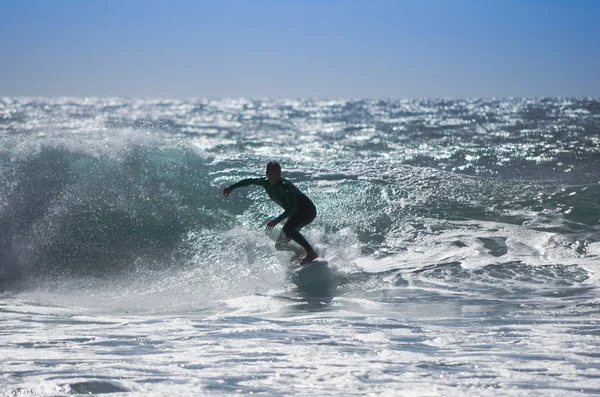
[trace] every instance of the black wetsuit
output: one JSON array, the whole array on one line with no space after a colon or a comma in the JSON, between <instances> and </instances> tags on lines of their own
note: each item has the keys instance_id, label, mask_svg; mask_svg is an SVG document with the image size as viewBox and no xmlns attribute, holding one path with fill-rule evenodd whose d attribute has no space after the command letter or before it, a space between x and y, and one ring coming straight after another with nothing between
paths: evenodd
<instances>
[{"instance_id":1,"label":"black wetsuit","mask_svg":"<svg viewBox=\"0 0 600 397\"><path fill-rule=\"evenodd\" d=\"M230 186L232 190L236 188L251 185L260 185L265 189L270 198L285 210L284 212L275 219L278 223L284 219L288 218L282 230L288 238L293 240L303 247L308 252L314 250L299 231L303 227L311 223L316 218L316 208L312 201L288 180L283 178L275 185L271 185L267 178L248 178L240 181Z\"/></svg>"}]
</instances>

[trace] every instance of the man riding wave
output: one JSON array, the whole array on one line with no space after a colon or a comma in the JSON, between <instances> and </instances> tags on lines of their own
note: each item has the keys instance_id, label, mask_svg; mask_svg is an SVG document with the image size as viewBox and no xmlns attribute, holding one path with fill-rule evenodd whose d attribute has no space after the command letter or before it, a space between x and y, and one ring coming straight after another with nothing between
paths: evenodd
<instances>
[{"instance_id":1,"label":"man riding wave","mask_svg":"<svg viewBox=\"0 0 600 397\"><path fill-rule=\"evenodd\" d=\"M267 164L266 173L266 178L251 178L242 180L224 189L224 196L228 197L234 189L250 185L259 185L263 187L271 199L284 209L284 212L276 218L267 223L266 230L272 229L283 220L287 219L276 241L275 248L279 250L292 251L297 251L288 242L292 240L299 244L306 251L306 255L301 264L307 264L313 261L318 257L317 253L300 232L300 229L311 223L315 218L317 213L316 208L312 201L294 185L289 181L281 177L281 166L277 161L272 161Z\"/></svg>"}]
</instances>

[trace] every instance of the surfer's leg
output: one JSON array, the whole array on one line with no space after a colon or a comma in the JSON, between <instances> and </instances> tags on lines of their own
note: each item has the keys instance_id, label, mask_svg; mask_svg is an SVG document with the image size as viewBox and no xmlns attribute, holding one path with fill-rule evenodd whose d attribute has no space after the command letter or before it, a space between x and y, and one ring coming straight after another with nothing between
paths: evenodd
<instances>
[{"instance_id":1,"label":"surfer's leg","mask_svg":"<svg viewBox=\"0 0 600 397\"><path fill-rule=\"evenodd\" d=\"M290 218L283 227L282 233L300 245L305 250L307 254L303 262L307 263L317 258L318 254L299 231L303 227L311 223L316 218L316 211L299 211Z\"/></svg>"},{"instance_id":2,"label":"surfer's leg","mask_svg":"<svg viewBox=\"0 0 600 397\"><path fill-rule=\"evenodd\" d=\"M317 253L300 232L296 230L294 236L293 234L292 239L300 245L306 250L306 254L305 258L301 262L301 264L307 264L317 259L318 255Z\"/></svg>"},{"instance_id":3,"label":"surfer's leg","mask_svg":"<svg viewBox=\"0 0 600 397\"><path fill-rule=\"evenodd\" d=\"M307 251L307 252L313 250L312 246L308 242L300 232L293 227L293 225L289 225L287 222L282 231L282 234L286 235L288 241L291 239L297 243Z\"/></svg>"},{"instance_id":4,"label":"surfer's leg","mask_svg":"<svg viewBox=\"0 0 600 397\"><path fill-rule=\"evenodd\" d=\"M304 254L301 248L292 244L290 244L291 238L286 235L284 231L281 231L279 235L276 240L275 249L282 251L289 251L294 253L292 256L291 261L295 261L300 258Z\"/></svg>"},{"instance_id":5,"label":"surfer's leg","mask_svg":"<svg viewBox=\"0 0 600 397\"><path fill-rule=\"evenodd\" d=\"M294 247L290 244L291 238L282 230L278 236L276 240L275 248L278 250L283 251L295 251Z\"/></svg>"}]
</instances>

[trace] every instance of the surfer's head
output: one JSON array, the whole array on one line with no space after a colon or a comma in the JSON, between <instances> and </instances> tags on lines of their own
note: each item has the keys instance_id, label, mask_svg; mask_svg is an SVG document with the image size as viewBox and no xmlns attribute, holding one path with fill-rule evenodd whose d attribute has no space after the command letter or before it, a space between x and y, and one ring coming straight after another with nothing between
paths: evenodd
<instances>
[{"instance_id":1,"label":"surfer's head","mask_svg":"<svg viewBox=\"0 0 600 397\"><path fill-rule=\"evenodd\" d=\"M266 171L266 175L270 184L273 185L279 183L279 182L281 178L281 167L279 163L275 161L270 161L267 165Z\"/></svg>"}]
</instances>

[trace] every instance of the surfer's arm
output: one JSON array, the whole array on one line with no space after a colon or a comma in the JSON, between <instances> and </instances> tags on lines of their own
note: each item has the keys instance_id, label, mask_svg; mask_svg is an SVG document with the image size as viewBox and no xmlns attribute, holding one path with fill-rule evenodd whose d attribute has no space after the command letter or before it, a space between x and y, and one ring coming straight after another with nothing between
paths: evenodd
<instances>
[{"instance_id":1,"label":"surfer's arm","mask_svg":"<svg viewBox=\"0 0 600 397\"><path fill-rule=\"evenodd\" d=\"M262 186L264 187L266 180L267 179L261 178L247 178L249 179L244 179L230 186L229 186L224 189L224 193L225 197L229 196L229 195L234 189L250 185L257 185Z\"/></svg>"},{"instance_id":2,"label":"surfer's arm","mask_svg":"<svg viewBox=\"0 0 600 397\"><path fill-rule=\"evenodd\" d=\"M280 222L284 219L288 218L294 214L297 210L297 204L296 197L292 188L288 186L284 192L285 200L286 198L287 207L283 213L272 221L276 224Z\"/></svg>"}]
</instances>

